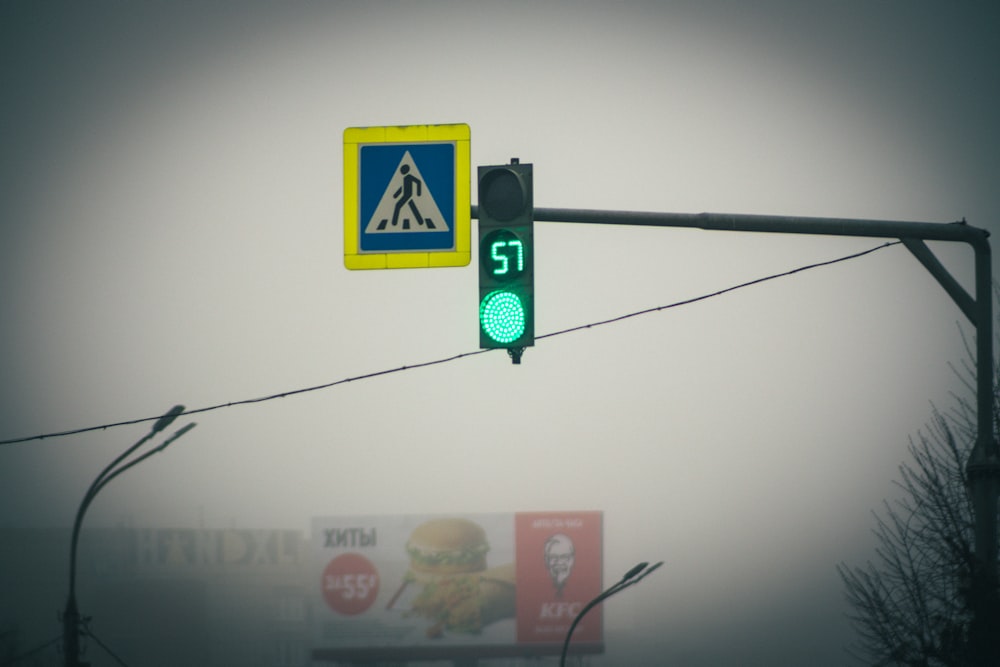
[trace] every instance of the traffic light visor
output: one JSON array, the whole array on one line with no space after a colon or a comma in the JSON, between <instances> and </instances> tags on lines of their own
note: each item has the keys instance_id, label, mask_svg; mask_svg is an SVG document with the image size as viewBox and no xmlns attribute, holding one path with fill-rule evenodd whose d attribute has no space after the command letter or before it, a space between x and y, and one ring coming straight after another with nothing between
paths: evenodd
<instances>
[{"instance_id":1,"label":"traffic light visor","mask_svg":"<svg viewBox=\"0 0 1000 667\"><path fill-rule=\"evenodd\" d=\"M508 169L499 168L493 169L486 173L480 183L479 204L484 208L487 215L501 222L508 222L523 212L526 202L525 185L517 174Z\"/></svg>"}]
</instances>

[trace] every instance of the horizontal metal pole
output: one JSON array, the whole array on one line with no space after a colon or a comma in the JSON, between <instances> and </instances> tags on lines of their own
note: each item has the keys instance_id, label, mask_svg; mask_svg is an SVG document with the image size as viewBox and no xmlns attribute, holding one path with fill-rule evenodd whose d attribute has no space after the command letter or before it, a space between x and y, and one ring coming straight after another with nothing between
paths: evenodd
<instances>
[{"instance_id":1,"label":"horizontal metal pole","mask_svg":"<svg viewBox=\"0 0 1000 667\"><path fill-rule=\"evenodd\" d=\"M916 238L925 240L966 242L975 245L986 244L990 232L969 225L962 221L945 223L912 222L877 220L737 214L700 213L693 214L535 207L534 220L538 222L550 222L690 228L727 231L806 234L890 238ZM472 217L478 219L478 206L472 206Z\"/></svg>"}]
</instances>

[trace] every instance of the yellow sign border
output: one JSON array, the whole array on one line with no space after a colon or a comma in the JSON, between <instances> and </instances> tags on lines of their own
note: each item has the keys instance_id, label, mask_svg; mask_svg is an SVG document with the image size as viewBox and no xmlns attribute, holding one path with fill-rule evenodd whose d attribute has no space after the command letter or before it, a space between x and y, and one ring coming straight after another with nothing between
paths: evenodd
<instances>
[{"instance_id":1,"label":"yellow sign border","mask_svg":"<svg viewBox=\"0 0 1000 667\"><path fill-rule=\"evenodd\" d=\"M388 126L374 127L353 127L344 129L344 266L351 270L404 268L426 268L466 266L471 262L471 184L470 129L468 124L447 124L441 125ZM360 191L359 158L361 145L385 143L432 143L437 142L454 142L456 147L455 182L455 249L442 251L360 253Z\"/></svg>"}]
</instances>

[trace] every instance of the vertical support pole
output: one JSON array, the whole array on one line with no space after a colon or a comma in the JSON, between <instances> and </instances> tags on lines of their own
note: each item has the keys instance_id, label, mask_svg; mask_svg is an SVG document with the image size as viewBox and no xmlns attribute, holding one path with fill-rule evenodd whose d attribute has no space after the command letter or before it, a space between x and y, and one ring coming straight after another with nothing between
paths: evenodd
<instances>
[{"instance_id":1,"label":"vertical support pole","mask_svg":"<svg viewBox=\"0 0 1000 667\"><path fill-rule=\"evenodd\" d=\"M1000 457L994 435L994 379L991 253L988 243L974 244L976 267L977 353L977 439L967 465L968 486L974 514L975 557L969 602L973 612L972 626L970 632L973 664L985 667L1000 664L1000 642L995 633L997 622L1000 618L1000 596L998 592L998 537L997 533L998 501L1000 494Z\"/></svg>"},{"instance_id":2,"label":"vertical support pole","mask_svg":"<svg viewBox=\"0 0 1000 667\"><path fill-rule=\"evenodd\" d=\"M63 643L64 667L79 667L79 614L76 602L75 597L71 592L62 618L63 626Z\"/></svg>"}]
</instances>

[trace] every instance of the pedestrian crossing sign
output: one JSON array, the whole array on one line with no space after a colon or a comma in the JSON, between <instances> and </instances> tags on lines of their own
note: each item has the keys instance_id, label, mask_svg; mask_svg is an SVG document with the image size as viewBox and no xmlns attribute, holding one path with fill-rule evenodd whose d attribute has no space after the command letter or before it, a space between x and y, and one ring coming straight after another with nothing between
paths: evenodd
<instances>
[{"instance_id":1,"label":"pedestrian crossing sign","mask_svg":"<svg viewBox=\"0 0 1000 667\"><path fill-rule=\"evenodd\" d=\"M387 127L355 127L344 130L344 263L347 269L420 268L469 265L471 259L470 128L465 124Z\"/></svg>"}]
</instances>

